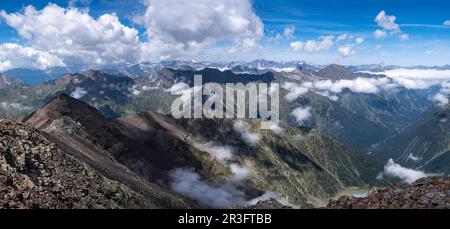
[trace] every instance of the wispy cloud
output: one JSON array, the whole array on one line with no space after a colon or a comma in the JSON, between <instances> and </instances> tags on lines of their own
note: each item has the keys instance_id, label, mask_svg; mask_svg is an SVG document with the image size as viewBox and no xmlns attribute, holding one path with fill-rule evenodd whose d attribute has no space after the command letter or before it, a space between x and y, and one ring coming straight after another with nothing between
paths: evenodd
<instances>
[{"instance_id":1,"label":"wispy cloud","mask_svg":"<svg viewBox=\"0 0 450 229\"><path fill-rule=\"evenodd\" d=\"M217 143L210 142L204 145L204 149L218 161L218 162L223 163L224 163L232 159L233 155L233 148L230 146L225 145L225 146L217 144Z\"/></svg>"},{"instance_id":2,"label":"wispy cloud","mask_svg":"<svg viewBox=\"0 0 450 229\"><path fill-rule=\"evenodd\" d=\"M275 199L285 205L290 205L287 199L280 196L278 193L269 191L253 199L248 198L246 194L231 184L213 182L202 179L199 174L192 169L183 169L179 168L171 171L169 175L171 179L170 186L172 190L194 200L202 206L202 207L217 208L221 209L226 208L233 204L245 206L249 205L253 205L261 201L271 199ZM245 172L241 170L240 175L244 177Z\"/></svg>"},{"instance_id":3,"label":"wispy cloud","mask_svg":"<svg viewBox=\"0 0 450 229\"><path fill-rule=\"evenodd\" d=\"M293 42L290 44L291 48L295 51L299 51L314 52L324 51L328 50L333 47L334 43L335 36L329 35L327 36L321 36L316 40L310 40L303 42L304 41L299 41Z\"/></svg>"},{"instance_id":4,"label":"wispy cloud","mask_svg":"<svg viewBox=\"0 0 450 229\"><path fill-rule=\"evenodd\" d=\"M445 24L441 25L433 24L399 24L399 26L404 27L421 28L432 28L441 29L446 28Z\"/></svg>"},{"instance_id":5,"label":"wispy cloud","mask_svg":"<svg viewBox=\"0 0 450 229\"><path fill-rule=\"evenodd\" d=\"M77 88L72 92L71 92L70 96L76 99L79 99L83 97L87 94L87 91L83 88L79 87L75 87Z\"/></svg>"},{"instance_id":6,"label":"wispy cloud","mask_svg":"<svg viewBox=\"0 0 450 229\"><path fill-rule=\"evenodd\" d=\"M209 182L202 179L199 174L190 169L176 169L170 172L170 176L172 179L170 186L176 192L193 199L201 205L205 207L220 208L225 208L233 204L244 205L246 202L245 197L245 193L233 186L228 184L222 184Z\"/></svg>"},{"instance_id":7,"label":"wispy cloud","mask_svg":"<svg viewBox=\"0 0 450 229\"><path fill-rule=\"evenodd\" d=\"M312 114L311 113L311 107L307 106L308 107L298 107L291 112L290 115L294 117L299 124L303 124L306 121L311 118Z\"/></svg>"},{"instance_id":8,"label":"wispy cloud","mask_svg":"<svg viewBox=\"0 0 450 229\"><path fill-rule=\"evenodd\" d=\"M393 159L389 159L384 168L384 173L386 176L399 178L405 181L406 182L411 183L418 179L425 177L426 175L424 172L406 168L394 162Z\"/></svg>"},{"instance_id":9,"label":"wispy cloud","mask_svg":"<svg viewBox=\"0 0 450 229\"><path fill-rule=\"evenodd\" d=\"M238 133L239 133L243 141L250 145L254 145L258 143L260 141L261 137L258 133L251 132L250 126L247 122L240 120L238 120L234 122L233 129Z\"/></svg>"}]
</instances>

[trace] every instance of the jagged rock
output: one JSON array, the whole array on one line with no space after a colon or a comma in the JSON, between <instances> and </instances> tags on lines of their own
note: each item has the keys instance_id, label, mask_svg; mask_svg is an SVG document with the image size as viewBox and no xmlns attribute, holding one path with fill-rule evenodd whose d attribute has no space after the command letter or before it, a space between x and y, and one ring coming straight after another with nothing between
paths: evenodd
<instances>
[{"instance_id":1,"label":"jagged rock","mask_svg":"<svg viewBox=\"0 0 450 229\"><path fill-rule=\"evenodd\" d=\"M65 153L48 140L41 132L28 125L6 120L0 120L0 208L189 208L194 206L190 201L186 201L174 194L166 193L147 183L148 192L138 192L117 181L109 179L82 162Z\"/></svg>"},{"instance_id":2,"label":"jagged rock","mask_svg":"<svg viewBox=\"0 0 450 229\"><path fill-rule=\"evenodd\" d=\"M397 209L404 208L408 209L415 208L427 208L450 209L450 178L438 177L427 177L418 180L411 184L400 184L378 189L372 192L365 198L351 198L347 196L343 196L336 200L331 200L326 208L366 209Z\"/></svg>"}]
</instances>

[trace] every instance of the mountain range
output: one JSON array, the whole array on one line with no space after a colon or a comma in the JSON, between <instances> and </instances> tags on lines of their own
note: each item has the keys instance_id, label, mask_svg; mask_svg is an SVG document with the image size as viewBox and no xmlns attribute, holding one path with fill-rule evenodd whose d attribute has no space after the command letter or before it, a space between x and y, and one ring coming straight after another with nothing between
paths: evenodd
<instances>
[{"instance_id":1,"label":"mountain range","mask_svg":"<svg viewBox=\"0 0 450 229\"><path fill-rule=\"evenodd\" d=\"M101 111L107 117L118 117L125 114L136 113L142 111L156 111L162 113L168 113L172 102L176 97L169 94L168 89L178 82L185 82L192 85L194 75L201 74L204 82L228 83L273 82L283 84L290 82L301 83L320 80L352 80L363 77L368 79L379 77L375 75L348 72L344 67L332 65L318 71L303 69L298 69L294 72L286 73L271 71L258 74L237 74L228 70L222 71L210 68L197 71L193 70L176 70L168 68L164 68L149 76L136 78L113 75L97 70L91 70L81 73L65 74L53 80L31 86L25 85L18 88L11 87L0 90L3 101L9 109L0 109L4 113L10 117L23 117L33 110L44 104L60 93L66 93L87 102ZM361 149L365 149L397 132L431 106L433 101L416 91L405 89L399 89L395 91L388 91L375 94L354 93L348 90L341 91L337 100L332 99L328 96L312 92L306 94L293 101L281 100L280 107L283 121L296 126L295 119L288 114L297 106L311 106L312 117L306 126L314 127ZM363 131L359 126L368 126L371 132ZM285 96L290 92L282 88L281 95Z\"/></svg>"},{"instance_id":2,"label":"mountain range","mask_svg":"<svg viewBox=\"0 0 450 229\"><path fill-rule=\"evenodd\" d=\"M410 124L399 133L379 143L373 147L374 156L382 160L392 158L401 163L408 166L426 171L430 173L438 173L450 174L450 133L449 128L450 106L432 108L423 113L419 118Z\"/></svg>"},{"instance_id":3,"label":"mountain range","mask_svg":"<svg viewBox=\"0 0 450 229\"><path fill-rule=\"evenodd\" d=\"M132 78L147 77L155 74L162 69L167 68L178 70L184 70L199 71L207 68L211 68L221 70L229 70L236 74L240 73L259 74L270 71L286 73L293 72L300 69L306 70L319 71L326 68L326 65L320 65L303 61L274 61L262 59L258 59L250 62L209 62L187 61L174 60L157 62L145 62L129 65L113 65L97 68L104 72L113 75L126 76ZM80 66L72 66L68 67L55 67L44 70L37 69L17 68L6 70L3 74L12 78L18 79L29 85L38 84L55 79L64 74L81 72L88 70ZM366 65L358 65L340 66L344 70L352 73L367 72L374 72L374 73L397 69L450 70L450 65L438 66L412 66L406 67L402 66L379 64L370 64Z\"/></svg>"},{"instance_id":4,"label":"mountain range","mask_svg":"<svg viewBox=\"0 0 450 229\"><path fill-rule=\"evenodd\" d=\"M151 112L144 112L115 119L107 119L96 109L83 102L61 93L46 105L29 115L20 123L9 121L1 121L2 132L1 143L7 145L3 150L0 162L7 167L17 169L16 175L31 180L31 187L22 187L33 196L39 192L50 192L55 198L62 194L54 191L51 185L44 185L29 167L35 164L26 160L19 167L20 155L31 155L44 165L45 170L38 174L53 174L57 171L65 171L60 176L77 177L77 173L72 173L70 167L64 167L65 160L70 160L74 167L80 164L94 177L124 188L116 189L117 195L128 195L131 199L125 199L123 203L105 203L102 194L108 190L89 190L90 195L79 199L75 197L63 205L44 199L34 207L94 207L92 201L104 207L156 207L160 208L189 207L225 207L231 204L249 204L253 199L278 198L298 206L324 197L331 196L346 188L368 186L379 183L375 178L382 166L376 161L329 136L314 129L283 127L283 131L259 130L260 121L255 120L197 119L174 119L168 116ZM59 162L41 160L39 151L52 148L50 156ZM246 139L242 137L243 133L255 135L259 140L249 144ZM213 197L203 196L205 193L195 193L198 188L217 192ZM61 182L59 177L40 175L50 183ZM26 201L14 196L16 204L11 206L28 206ZM23 149L8 146L12 144L21 144L24 140L28 146ZM71 185L69 190L85 187L73 187L72 183L62 183L61 188ZM84 179L88 188L96 180ZM193 200L195 204L176 196L181 195ZM160 202L148 201L157 196L162 198ZM24 139L20 138L21 134L33 137Z\"/></svg>"},{"instance_id":5,"label":"mountain range","mask_svg":"<svg viewBox=\"0 0 450 229\"><path fill-rule=\"evenodd\" d=\"M365 69L335 65L319 66L302 62L277 62L258 60L253 62L223 64L169 61L156 64L148 63L114 69L76 71L59 75L57 70L50 78L42 78L36 72L18 71L9 76L8 72L0 76L0 118L9 119L0 122L2 152L0 163L9 170L0 171L0 180L6 185L0 194L15 193L0 200L0 206L15 208L199 208L224 208L236 204L244 207L266 200L274 199L285 206L300 207L310 204L323 207L323 200L348 190L367 189L394 181L385 176L387 163L392 158L402 170L409 168L431 174L449 174L449 106L436 106L430 98L440 90L435 87L415 90L397 86L393 89L372 89L369 84L385 82L386 76L361 73ZM260 127L268 124L266 119L175 119L170 114L171 103L177 98L169 92L178 82L193 86L194 75L202 75L203 83L280 83L280 122L263 131ZM61 179L84 183L80 188L69 182L57 186L72 191L63 193L53 188ZM50 198L29 201L18 193L29 193L32 199L44 195ZM48 160L39 156L44 151L58 161ZM82 182L75 179L81 173L91 174ZM301 108L304 119L300 120L293 112ZM40 80L31 82L20 81L34 75ZM96 187L93 182L108 183L105 188ZM351 85L356 82L367 87L363 90ZM112 195L128 197L121 201L111 198ZM15 172L12 178L6 175L11 169ZM207 190L211 195L203 195L199 190ZM35 161L43 165L36 167L30 164ZM61 171L61 176L51 175L56 171ZM68 198L67 202L57 202L61 198ZM16 146L25 144L25 148ZM86 192L91 194L78 196Z\"/></svg>"}]
</instances>

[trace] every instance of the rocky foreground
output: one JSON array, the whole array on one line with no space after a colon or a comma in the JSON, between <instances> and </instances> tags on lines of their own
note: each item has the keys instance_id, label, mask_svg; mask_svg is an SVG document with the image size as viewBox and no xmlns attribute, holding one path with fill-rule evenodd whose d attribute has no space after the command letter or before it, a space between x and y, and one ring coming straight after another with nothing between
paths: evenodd
<instances>
[{"instance_id":1,"label":"rocky foreground","mask_svg":"<svg viewBox=\"0 0 450 229\"><path fill-rule=\"evenodd\" d=\"M351 209L450 209L450 177L445 178L441 177L427 177L418 180L410 184L403 184L391 185L387 187L378 189L370 193L367 197L361 198L352 198L344 195L337 200L330 201L326 208Z\"/></svg>"},{"instance_id":2,"label":"rocky foreground","mask_svg":"<svg viewBox=\"0 0 450 229\"><path fill-rule=\"evenodd\" d=\"M192 207L188 201L152 187L146 188L152 193L135 191L121 183L108 178L93 169L89 166L68 155L47 139L43 133L27 125L7 120L0 120L0 208L112 208L188 208Z\"/></svg>"}]
</instances>

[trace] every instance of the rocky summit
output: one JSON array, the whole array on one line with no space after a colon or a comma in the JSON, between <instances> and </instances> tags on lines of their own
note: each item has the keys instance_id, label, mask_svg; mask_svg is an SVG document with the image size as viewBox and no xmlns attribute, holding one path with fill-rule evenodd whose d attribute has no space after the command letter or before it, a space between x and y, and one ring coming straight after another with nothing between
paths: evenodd
<instances>
[{"instance_id":1,"label":"rocky summit","mask_svg":"<svg viewBox=\"0 0 450 229\"><path fill-rule=\"evenodd\" d=\"M341 197L337 200L331 200L326 208L361 209L450 209L450 178L436 177L427 177L418 180L410 184L403 184L391 185L387 187L378 189L368 194L368 196L363 198L359 198L344 196Z\"/></svg>"}]
</instances>

